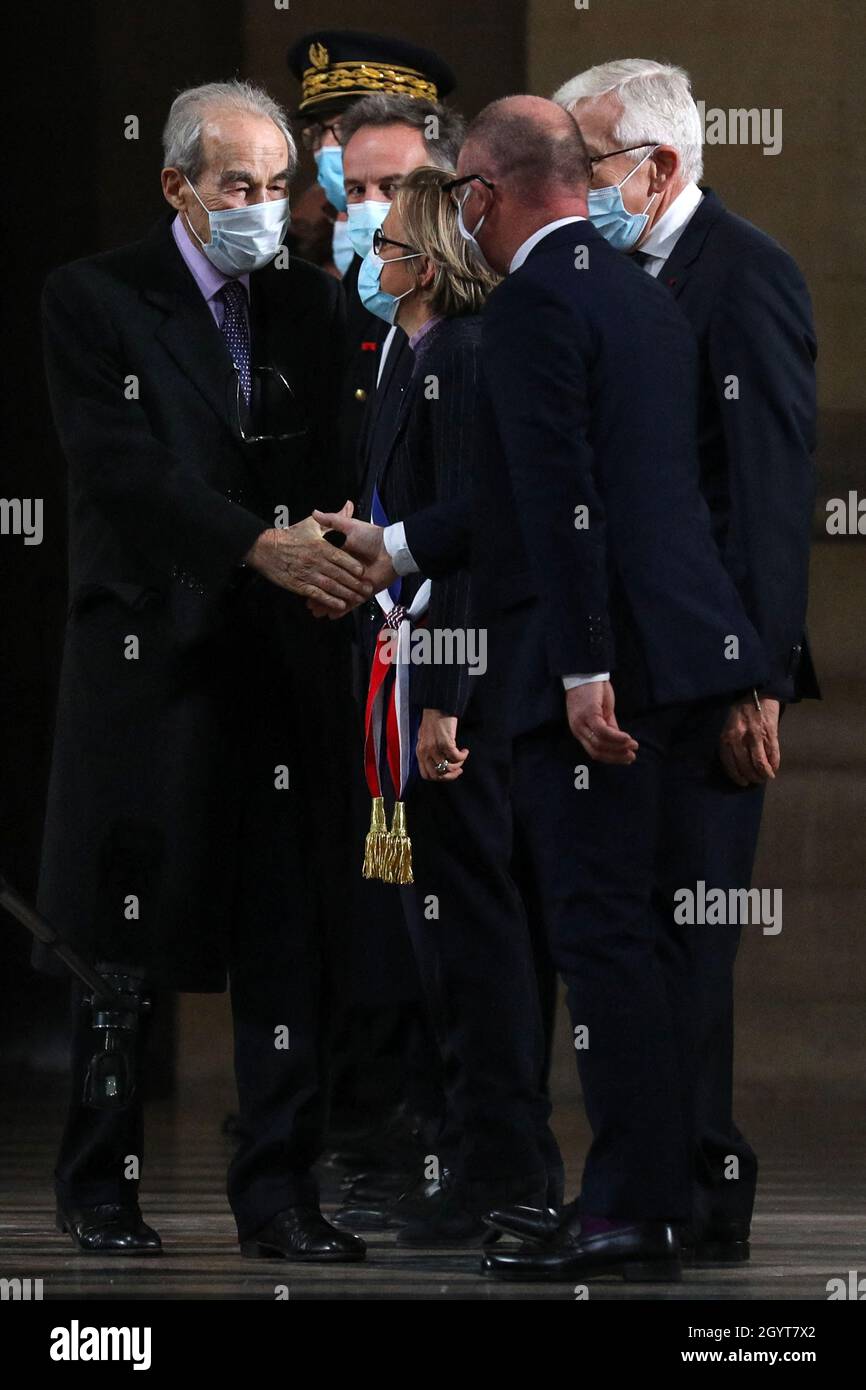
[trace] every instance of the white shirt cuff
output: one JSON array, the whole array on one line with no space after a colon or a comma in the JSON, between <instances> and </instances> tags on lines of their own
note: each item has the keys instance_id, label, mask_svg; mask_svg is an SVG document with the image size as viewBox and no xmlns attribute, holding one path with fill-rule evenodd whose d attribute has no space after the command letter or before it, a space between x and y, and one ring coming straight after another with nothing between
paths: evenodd
<instances>
[{"instance_id":1,"label":"white shirt cuff","mask_svg":"<svg viewBox=\"0 0 866 1390\"><path fill-rule=\"evenodd\" d=\"M562 678L563 686L565 690L567 690L591 683L609 681L610 677L610 672L603 672L594 674L566 676Z\"/></svg>"},{"instance_id":2,"label":"white shirt cuff","mask_svg":"<svg viewBox=\"0 0 866 1390\"><path fill-rule=\"evenodd\" d=\"M419 568L406 544L405 527L401 521L384 528L383 537L383 544L391 560L397 575L402 576L419 572Z\"/></svg>"}]
</instances>

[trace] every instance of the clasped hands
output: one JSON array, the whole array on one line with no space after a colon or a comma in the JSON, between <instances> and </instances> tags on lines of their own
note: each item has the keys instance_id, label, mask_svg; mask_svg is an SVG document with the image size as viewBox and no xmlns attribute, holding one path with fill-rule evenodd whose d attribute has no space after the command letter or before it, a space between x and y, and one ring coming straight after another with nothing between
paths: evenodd
<instances>
[{"instance_id":1,"label":"clasped hands","mask_svg":"<svg viewBox=\"0 0 866 1390\"><path fill-rule=\"evenodd\" d=\"M311 516L287 528L272 528L263 532L245 557L246 563L271 582L303 597L316 617L340 618L394 580L394 571L383 543L383 529L354 519L352 502L347 502L339 513L314 512ZM336 548L323 538L328 530L341 531L347 538L343 548Z\"/></svg>"},{"instance_id":2,"label":"clasped hands","mask_svg":"<svg viewBox=\"0 0 866 1390\"><path fill-rule=\"evenodd\" d=\"M326 530L336 530L345 536L346 540L341 552L353 557L363 565L365 579L371 587L369 593L377 593L389 586L397 575L384 544L384 528L354 517L353 505L349 500L339 513L328 513L314 510L312 514L314 520ZM332 612L325 613L319 601L315 597L308 599L307 606L316 617L329 616L341 616Z\"/></svg>"}]
</instances>

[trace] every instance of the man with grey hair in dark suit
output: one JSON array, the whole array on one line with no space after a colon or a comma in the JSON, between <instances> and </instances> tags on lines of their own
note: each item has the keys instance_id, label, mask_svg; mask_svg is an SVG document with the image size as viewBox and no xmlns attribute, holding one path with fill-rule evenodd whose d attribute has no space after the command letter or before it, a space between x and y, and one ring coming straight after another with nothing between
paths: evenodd
<instances>
[{"instance_id":1,"label":"man with grey hair in dark suit","mask_svg":"<svg viewBox=\"0 0 866 1390\"><path fill-rule=\"evenodd\" d=\"M689 321L698 346L700 479L721 556L769 658L767 680L731 704L713 767L698 780L683 775L667 804L658 892L668 902L678 888L702 881L715 890L746 890L750 886L766 789L781 771L780 716L786 704L820 696L805 629L812 516L815 496L816 342L809 291L794 258L772 238L726 208L714 190L700 185L703 169L701 121L686 72L673 65L633 57L601 64L568 80L553 98L577 120L590 156L589 216L603 236L667 289ZM690 991L700 1028L693 1057L695 1102L693 1205L685 1247L702 1259L727 1262L747 1259L757 1174L756 1154L733 1120L733 970L741 930L733 924L692 927L688 952L664 962L676 991Z\"/></svg>"},{"instance_id":2,"label":"man with grey hair in dark suit","mask_svg":"<svg viewBox=\"0 0 866 1390\"><path fill-rule=\"evenodd\" d=\"M341 505L333 362L342 352L343 322L338 284L315 267L287 259L282 245L296 153L284 116L266 92L230 81L180 93L166 123L162 188L172 213L141 242L62 267L47 279L43 304L47 371L55 422L69 466L70 598L42 863L40 906L62 934L93 960L131 1005L119 1018L77 993L74 1004L73 1095L55 1172L58 1224L85 1253L156 1254L161 1238L142 1218L137 1195L143 1144L141 1081L148 1013L164 990L221 991L230 977L241 1134L227 1179L243 1255L322 1262L363 1259L363 1243L322 1219L312 1168L321 1150L325 1109L323 1018L328 961L326 884L338 881L327 824L338 737L316 692L333 656L303 608L311 596L337 614L370 592L360 564L331 547L309 514L325 492Z\"/></svg>"}]
</instances>

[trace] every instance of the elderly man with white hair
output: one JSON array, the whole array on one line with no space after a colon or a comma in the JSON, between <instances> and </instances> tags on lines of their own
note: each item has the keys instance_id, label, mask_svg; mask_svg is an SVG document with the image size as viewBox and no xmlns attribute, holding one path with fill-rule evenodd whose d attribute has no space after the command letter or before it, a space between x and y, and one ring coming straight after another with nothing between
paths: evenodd
<instances>
[{"instance_id":1,"label":"elderly man with white hair","mask_svg":"<svg viewBox=\"0 0 866 1390\"><path fill-rule=\"evenodd\" d=\"M370 593L359 563L330 546L309 514L324 492L341 505L334 363L342 351L343 319L337 282L317 268L285 257L283 244L297 152L283 112L263 90L233 80L184 91L173 102L164 133L164 218L140 241L61 268L48 277L43 304L47 369L54 417L70 471L70 600L43 854L39 904L64 936L91 957L129 1006L119 1012L90 997L75 997L72 1097L55 1172L58 1226L81 1252L110 1256L159 1254L161 1238L143 1219L138 1199L143 1143L142 1081L147 1017L164 990L231 991L241 1135L228 1175L228 1192L243 1255L304 1261L363 1259L364 1243L323 1220L312 1170L321 1150L326 1106L324 1063L327 883L341 881L329 857L328 795L340 735L320 688L332 682L336 650L322 640L301 599L314 597L337 614Z\"/></svg>"},{"instance_id":2,"label":"elderly man with white hair","mask_svg":"<svg viewBox=\"0 0 866 1390\"><path fill-rule=\"evenodd\" d=\"M657 892L661 911L673 912L677 889L749 888L766 785L780 771L778 720L784 704L819 694L805 636L809 544L814 497L815 375L816 346L808 290L794 261L775 241L727 210L711 190L702 188L702 129L687 75L679 68L641 58L604 63L568 80L553 96L579 122L593 171L588 200L589 216L608 241L671 290L692 327L700 350L699 442L701 481L720 552L770 660L770 677L763 688L733 706L721 737L718 763L709 776L684 762L667 799ZM693 1074L682 1079L691 1116L694 1162L692 1223L682 1240L702 1259L746 1260L757 1170L755 1155L732 1119L733 969L740 931L736 924L687 926L664 962L685 1030L697 1021ZM531 1235L534 1217L523 1212L508 1228ZM666 421L648 417L645 428L663 433Z\"/></svg>"}]
</instances>

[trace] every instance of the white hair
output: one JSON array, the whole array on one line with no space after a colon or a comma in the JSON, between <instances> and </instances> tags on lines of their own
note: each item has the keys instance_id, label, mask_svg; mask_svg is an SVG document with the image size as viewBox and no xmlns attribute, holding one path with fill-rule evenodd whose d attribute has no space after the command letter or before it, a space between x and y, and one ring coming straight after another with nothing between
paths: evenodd
<instances>
[{"instance_id":1,"label":"white hair","mask_svg":"<svg viewBox=\"0 0 866 1390\"><path fill-rule=\"evenodd\" d=\"M633 154L638 162L654 144L663 143L674 147L680 155L683 178L698 181L703 173L702 145L703 135L699 114L693 98L688 74L680 67L642 59L624 59L597 65L568 80L553 95L552 100L574 115L574 104L585 98L594 98L614 93L623 108L611 135L621 148L649 141Z\"/></svg>"},{"instance_id":2,"label":"white hair","mask_svg":"<svg viewBox=\"0 0 866 1390\"><path fill-rule=\"evenodd\" d=\"M204 164L202 133L205 120L216 109L228 109L271 119L285 137L288 148L288 169L291 177L297 165L297 150L284 109L263 89L248 82L235 80L210 83L181 91L172 103L163 132L164 167L178 168L194 183L200 175Z\"/></svg>"}]
</instances>

